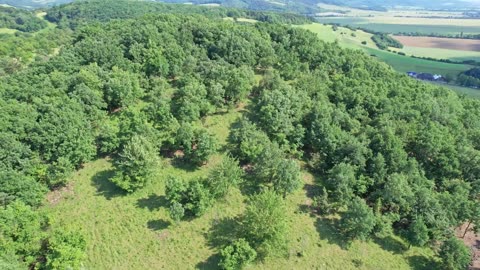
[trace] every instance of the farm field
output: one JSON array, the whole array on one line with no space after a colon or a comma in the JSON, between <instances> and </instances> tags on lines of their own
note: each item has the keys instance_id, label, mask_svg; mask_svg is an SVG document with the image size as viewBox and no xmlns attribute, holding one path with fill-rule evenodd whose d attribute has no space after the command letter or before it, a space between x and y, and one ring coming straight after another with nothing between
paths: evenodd
<instances>
[{"instance_id":1,"label":"farm field","mask_svg":"<svg viewBox=\"0 0 480 270\"><path fill-rule=\"evenodd\" d=\"M480 32L480 25L476 26L471 26L461 25L460 21L454 20L452 21L453 25L448 25L448 23L441 20L436 21L440 24L424 24L420 23L418 18L402 18L396 19L397 23L389 23L391 17L374 19L379 20L383 22L375 22L373 18L343 17L317 17L316 20L320 23L347 25L355 27L365 28L373 31L387 33L421 33L426 35L434 33L441 34L459 34L462 32L465 34L475 34ZM422 19L427 23L429 19ZM398 19L404 19L402 21ZM480 20L476 20L480 23Z\"/></svg>"},{"instance_id":2,"label":"farm field","mask_svg":"<svg viewBox=\"0 0 480 270\"><path fill-rule=\"evenodd\" d=\"M439 59L447 59L460 62L469 60L473 60L479 62L480 62L480 51L465 51L445 49L414 47L406 46L401 49L393 48L389 48L394 51L399 51L404 53L409 56L423 57Z\"/></svg>"},{"instance_id":3,"label":"farm field","mask_svg":"<svg viewBox=\"0 0 480 270\"><path fill-rule=\"evenodd\" d=\"M353 49L360 49L371 55L376 57L392 66L396 70L403 73L409 71L433 73L454 76L473 67L469 65L445 63L434 61L413 58L385 51L378 49L371 39L372 35L361 30L353 31L347 28L339 27L337 31L333 31L332 26L319 24L302 25L302 28L307 29L315 33L323 40L330 42L337 40L342 47ZM454 57L460 57L462 52L457 53ZM367 46L362 44L363 40L367 42ZM353 32L356 36L351 36Z\"/></svg>"},{"instance_id":4,"label":"farm field","mask_svg":"<svg viewBox=\"0 0 480 270\"><path fill-rule=\"evenodd\" d=\"M401 42L405 46L415 47L430 48L434 48L455 50L466 51L480 51L480 40L464 39L441 38L437 37L426 37L404 36L392 36L397 40Z\"/></svg>"},{"instance_id":5,"label":"farm field","mask_svg":"<svg viewBox=\"0 0 480 270\"><path fill-rule=\"evenodd\" d=\"M164 184L167 177L173 175L189 179L205 176L210 168L220 161L220 155L214 155L206 166L194 171L174 165L171 160L164 159L162 167L153 181L143 189L127 196L107 180L112 175L110 160L102 159L89 163L74 175L70 187L65 189L62 193L50 194L50 201L42 210L50 216L54 223L54 227L68 227L83 230L88 243L86 269L217 269L218 259L214 243L231 228L232 218L243 212L245 198L238 189L233 189L226 200L218 203L203 216L177 225L171 223L166 207ZM303 228L299 230L290 230L288 237L290 242L289 257L268 259L246 269L368 269L426 269L430 266L423 264L432 260L433 251L427 249L411 248L399 238L390 238L386 240L373 240L366 242L356 241L346 249L344 240L334 229L331 220L321 218L301 210L309 201L306 187L287 197L289 223L291 228ZM225 146L230 126L241 114L240 110L223 115L209 117L205 124ZM304 170L303 175L305 187L311 186L316 178ZM300 251L304 256L296 256Z\"/></svg>"}]
</instances>

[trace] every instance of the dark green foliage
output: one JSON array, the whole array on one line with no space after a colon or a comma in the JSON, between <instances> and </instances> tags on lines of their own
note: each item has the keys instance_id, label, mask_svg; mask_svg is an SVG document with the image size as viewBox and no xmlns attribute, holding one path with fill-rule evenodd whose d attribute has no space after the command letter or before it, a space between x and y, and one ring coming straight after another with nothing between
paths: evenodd
<instances>
[{"instance_id":1,"label":"dark green foliage","mask_svg":"<svg viewBox=\"0 0 480 270\"><path fill-rule=\"evenodd\" d=\"M423 223L423 218L417 218L410 224L406 233L406 237L407 239L412 245L417 246L423 246L428 242L429 238L428 229L424 222Z\"/></svg>"},{"instance_id":2,"label":"dark green foliage","mask_svg":"<svg viewBox=\"0 0 480 270\"><path fill-rule=\"evenodd\" d=\"M156 159L157 161L156 151L153 145L145 138L141 136L135 135L127 143L117 158L115 159L114 164L117 171L115 175L111 180L114 183L123 189L129 192L132 192L144 186L150 179L157 164Z\"/></svg>"},{"instance_id":3,"label":"dark green foliage","mask_svg":"<svg viewBox=\"0 0 480 270\"><path fill-rule=\"evenodd\" d=\"M80 269L82 266L82 262L86 257L86 253L87 243L82 234L76 231L55 231L52 236L48 239L46 261L46 269Z\"/></svg>"},{"instance_id":4,"label":"dark green foliage","mask_svg":"<svg viewBox=\"0 0 480 270\"><path fill-rule=\"evenodd\" d=\"M348 208L346 212L342 214L340 222L340 226L342 231L348 238L352 239L356 239L365 240L369 238L374 228L375 224L375 217L371 209L366 205L365 201L357 197L356 197L348 203Z\"/></svg>"},{"instance_id":5,"label":"dark green foliage","mask_svg":"<svg viewBox=\"0 0 480 270\"><path fill-rule=\"evenodd\" d=\"M184 157L187 161L197 165L201 165L208 161L208 159L217 149L217 143L215 137L209 133L206 129L200 128L194 128L191 124L183 123L180 127L177 132L176 139L176 144L182 149L184 153Z\"/></svg>"},{"instance_id":6,"label":"dark green foliage","mask_svg":"<svg viewBox=\"0 0 480 270\"><path fill-rule=\"evenodd\" d=\"M371 38L375 43L379 49L383 50L387 50L390 47L399 48L403 48L403 44L393 38L387 34L381 33L375 33Z\"/></svg>"},{"instance_id":7,"label":"dark green foliage","mask_svg":"<svg viewBox=\"0 0 480 270\"><path fill-rule=\"evenodd\" d=\"M237 124L235 128L231 132L230 137L232 145L232 151L241 161L250 163L258 159L258 158L263 151L266 146L270 144L268 136L263 132L259 130L255 124L246 119L241 119Z\"/></svg>"},{"instance_id":8,"label":"dark green foliage","mask_svg":"<svg viewBox=\"0 0 480 270\"><path fill-rule=\"evenodd\" d=\"M451 237L444 242L441 247L439 253L439 257L441 258L442 264L441 262L442 269L449 270L463 270L467 269L471 261L471 257L472 255L470 251L466 245L462 242L454 237Z\"/></svg>"},{"instance_id":9,"label":"dark green foliage","mask_svg":"<svg viewBox=\"0 0 480 270\"><path fill-rule=\"evenodd\" d=\"M213 203L214 198L207 186L205 181L196 179L186 183L182 180L170 176L166 184L166 197L170 204L170 213L175 221L181 219L181 208L184 208L184 214L191 217L194 216L198 217L203 215Z\"/></svg>"},{"instance_id":10,"label":"dark green foliage","mask_svg":"<svg viewBox=\"0 0 480 270\"><path fill-rule=\"evenodd\" d=\"M178 222L184 217L185 213L185 209L184 209L182 204L176 201L174 201L171 205L169 209L169 212L172 219L176 222Z\"/></svg>"},{"instance_id":11,"label":"dark green foliage","mask_svg":"<svg viewBox=\"0 0 480 270\"><path fill-rule=\"evenodd\" d=\"M252 196L248 202L247 208L241 220L241 229L245 238L248 242L257 252L260 256L275 255L282 255L285 253L287 246L286 233L287 235L288 226L285 214L285 206L281 196L272 191L268 190L259 194Z\"/></svg>"},{"instance_id":12,"label":"dark green foliage","mask_svg":"<svg viewBox=\"0 0 480 270\"><path fill-rule=\"evenodd\" d=\"M256 259L257 253L249 244L245 239L239 239L230 244L220 251L222 257L221 261L219 265L222 269L229 270L233 270L242 269L246 265L252 262Z\"/></svg>"},{"instance_id":13,"label":"dark green foliage","mask_svg":"<svg viewBox=\"0 0 480 270\"><path fill-rule=\"evenodd\" d=\"M4 194L5 201L2 206L7 202L16 199L20 200L25 203L31 206L38 206L40 205L47 190L45 186L35 180L33 177L27 176L19 172L11 171L0 172L0 194ZM0 195L0 201L2 196Z\"/></svg>"}]
</instances>

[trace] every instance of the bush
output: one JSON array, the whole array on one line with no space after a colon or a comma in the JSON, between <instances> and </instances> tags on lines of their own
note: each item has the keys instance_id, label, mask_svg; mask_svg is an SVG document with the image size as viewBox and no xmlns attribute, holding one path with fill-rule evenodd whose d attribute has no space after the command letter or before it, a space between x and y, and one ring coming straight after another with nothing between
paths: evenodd
<instances>
[{"instance_id":1,"label":"bush","mask_svg":"<svg viewBox=\"0 0 480 270\"><path fill-rule=\"evenodd\" d=\"M136 134L127 143L118 157L114 160L114 164L117 171L115 175L111 180L114 183L121 188L128 192L132 192L144 186L152 175L157 161L156 151L153 145L145 138Z\"/></svg>"},{"instance_id":2,"label":"bush","mask_svg":"<svg viewBox=\"0 0 480 270\"><path fill-rule=\"evenodd\" d=\"M439 256L441 259L441 265L443 269L448 270L463 270L467 269L471 261L471 253L467 246L465 246L463 242L459 240L454 237L451 237L443 243L439 252Z\"/></svg>"},{"instance_id":3,"label":"bush","mask_svg":"<svg viewBox=\"0 0 480 270\"><path fill-rule=\"evenodd\" d=\"M235 241L230 245L221 250L221 256L222 258L219 265L222 269L230 270L234 270L241 269L246 265L251 262L252 262L256 259L257 253L249 244L245 239L240 239Z\"/></svg>"},{"instance_id":4,"label":"bush","mask_svg":"<svg viewBox=\"0 0 480 270\"><path fill-rule=\"evenodd\" d=\"M86 256L85 252L87 245L83 235L78 232L70 231L71 232L60 231L56 231L48 241L48 249L46 258L48 263L46 263L47 269L80 269L83 261Z\"/></svg>"}]
</instances>

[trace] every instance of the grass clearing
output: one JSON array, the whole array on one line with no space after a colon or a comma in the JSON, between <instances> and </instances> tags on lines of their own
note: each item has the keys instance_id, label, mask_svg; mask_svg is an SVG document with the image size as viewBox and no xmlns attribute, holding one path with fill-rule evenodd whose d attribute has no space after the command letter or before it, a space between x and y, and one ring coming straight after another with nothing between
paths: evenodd
<instances>
[{"instance_id":1,"label":"grass clearing","mask_svg":"<svg viewBox=\"0 0 480 270\"><path fill-rule=\"evenodd\" d=\"M229 231L233 225L231 219L244 211L246 197L237 189L231 191L227 199L219 202L202 217L182 222L177 225L172 225L167 211L164 186L165 179L171 174L188 179L205 176L212 167L220 161L220 155L215 155L207 165L197 170L190 170L181 166L175 166L170 159L164 159L155 179L144 188L132 194L124 194L107 180L112 174L112 165L108 159L100 159L87 164L72 177L73 193L68 194L56 204L48 204L40 210L50 215L54 227L76 227L84 232L88 243L86 269L218 269L218 247L214 244L220 236ZM303 177L306 187L287 197L288 218L291 223L289 254L286 258L272 258L246 268L249 269L378 269L419 269L423 263L432 261L433 252L428 249L413 248L409 250L401 239L395 237L384 240L374 240L367 242L355 242L347 248L344 240L334 228L334 221L321 218L305 211L311 201L308 194L314 186L315 177L304 170ZM239 110L208 117L203 124L208 130L216 135L222 146L225 146L231 124L243 113Z\"/></svg>"},{"instance_id":2,"label":"grass clearing","mask_svg":"<svg viewBox=\"0 0 480 270\"><path fill-rule=\"evenodd\" d=\"M0 28L0 34L15 34L17 31L18 30L6 28Z\"/></svg>"}]
</instances>

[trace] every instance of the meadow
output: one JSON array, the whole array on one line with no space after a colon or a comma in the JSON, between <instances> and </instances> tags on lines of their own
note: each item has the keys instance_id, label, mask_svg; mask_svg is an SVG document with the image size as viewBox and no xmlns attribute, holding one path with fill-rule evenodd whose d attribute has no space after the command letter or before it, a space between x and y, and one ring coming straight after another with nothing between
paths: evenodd
<instances>
[{"instance_id":1,"label":"meadow","mask_svg":"<svg viewBox=\"0 0 480 270\"><path fill-rule=\"evenodd\" d=\"M217 269L219 258L215 247L232 228L234 222L233 218L243 212L246 198L237 188L231 191L227 200L220 201L202 217L174 224L168 215L164 184L167 177L173 175L188 179L206 176L209 170L220 161L220 154L212 156L207 165L195 170L181 165L173 160L165 158L154 179L143 189L128 195L124 193L108 180L112 173L112 166L108 158L97 160L87 164L73 176L70 187L49 196L58 199L47 203L43 210L51 219L53 228L77 228L85 234L88 243L86 269ZM318 178L304 169L303 174L304 188L287 197L288 217L291 229L288 237L290 244L287 258L270 258L246 269L398 269L430 269L434 263L432 250L413 247L409 249L407 244L401 239L395 236L382 240L374 239L368 242L354 241L350 246L346 246L346 241L336 230L336 217L322 218L311 213L308 206L311 202L310 194ZM230 126L244 111L237 110L226 114L208 117L204 124L220 141L225 149Z\"/></svg>"}]
</instances>

